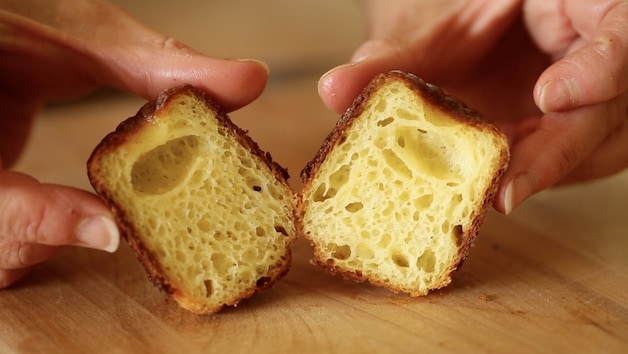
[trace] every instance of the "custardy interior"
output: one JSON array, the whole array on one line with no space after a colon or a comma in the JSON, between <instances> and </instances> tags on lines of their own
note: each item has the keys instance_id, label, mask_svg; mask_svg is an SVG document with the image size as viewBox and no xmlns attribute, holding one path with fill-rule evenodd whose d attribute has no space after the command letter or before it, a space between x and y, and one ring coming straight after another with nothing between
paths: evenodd
<instances>
[{"instance_id":1,"label":"custardy interior","mask_svg":"<svg viewBox=\"0 0 628 354\"><path fill-rule=\"evenodd\" d=\"M141 130L123 146L104 158L102 172L111 175L103 179L113 184L107 187L142 236L143 243L157 258L168 278L185 293L185 297L206 298L208 308L235 299L265 279L270 269L285 262L287 247L296 233L293 218L294 203L291 189L277 180L270 169L260 159L234 140L233 134L224 127L208 120L213 114L209 109L198 103L193 96L180 95L163 110L156 119L160 120Z\"/></svg>"},{"instance_id":2,"label":"custardy interior","mask_svg":"<svg viewBox=\"0 0 628 354\"><path fill-rule=\"evenodd\" d=\"M346 132L336 148L329 152L304 194L304 229L311 237L324 262L376 279L380 283L390 283L415 295L423 294L436 285L448 282L447 276L459 252L460 237L471 225L475 211L483 200L496 169L495 163L501 153L502 142L494 136L455 121L440 110L423 104L413 92L401 81L382 86L369 100L363 111Z\"/></svg>"}]
</instances>

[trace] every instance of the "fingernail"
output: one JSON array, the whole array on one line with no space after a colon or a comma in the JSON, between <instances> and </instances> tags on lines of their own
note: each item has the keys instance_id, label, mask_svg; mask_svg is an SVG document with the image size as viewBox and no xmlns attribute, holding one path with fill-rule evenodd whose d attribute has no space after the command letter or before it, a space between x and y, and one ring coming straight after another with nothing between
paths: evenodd
<instances>
[{"instance_id":1,"label":"fingernail","mask_svg":"<svg viewBox=\"0 0 628 354\"><path fill-rule=\"evenodd\" d=\"M330 80L329 81L329 76L336 71L352 67L358 63L350 62L352 63L347 63L333 68L322 74L318 81L318 89L319 95L325 91L331 91L331 87L335 84Z\"/></svg>"},{"instance_id":2,"label":"fingernail","mask_svg":"<svg viewBox=\"0 0 628 354\"><path fill-rule=\"evenodd\" d=\"M356 52L351 58L351 63L353 64L358 63L364 61L368 59L372 56L372 53L363 52L365 53L360 52Z\"/></svg>"},{"instance_id":3,"label":"fingernail","mask_svg":"<svg viewBox=\"0 0 628 354\"><path fill-rule=\"evenodd\" d=\"M358 64L357 62L348 62L350 63L343 64L335 67L329 70L322 75L321 76L321 80L323 79L332 73L338 70L339 70L352 67Z\"/></svg>"},{"instance_id":4,"label":"fingernail","mask_svg":"<svg viewBox=\"0 0 628 354\"><path fill-rule=\"evenodd\" d=\"M505 214L509 214L526 199L533 195L537 187L537 182L533 175L528 173L524 173L517 176L510 181L507 186L504 195L504 210Z\"/></svg>"},{"instance_id":5,"label":"fingernail","mask_svg":"<svg viewBox=\"0 0 628 354\"><path fill-rule=\"evenodd\" d=\"M245 62L255 63L263 67L267 74L268 76L270 73L270 69L267 63L264 62L256 59L242 58L238 59L236 59L236 61Z\"/></svg>"},{"instance_id":6,"label":"fingernail","mask_svg":"<svg viewBox=\"0 0 628 354\"><path fill-rule=\"evenodd\" d=\"M545 113L568 109L578 104L580 97L580 91L574 79L559 79L546 83L541 89L539 95L539 108Z\"/></svg>"},{"instance_id":7,"label":"fingernail","mask_svg":"<svg viewBox=\"0 0 628 354\"><path fill-rule=\"evenodd\" d=\"M111 253L115 252L119 245L120 237L118 229L114 221L107 217L103 216L96 216L87 218L80 221L76 229L75 234L78 244L82 246L106 251Z\"/></svg>"}]
</instances>

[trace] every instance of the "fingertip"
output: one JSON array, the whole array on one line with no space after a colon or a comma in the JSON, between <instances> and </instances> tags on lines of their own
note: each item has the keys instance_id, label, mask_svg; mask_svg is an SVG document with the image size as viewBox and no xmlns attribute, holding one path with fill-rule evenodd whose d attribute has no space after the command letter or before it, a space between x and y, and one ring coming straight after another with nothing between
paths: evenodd
<instances>
[{"instance_id":1,"label":"fingertip","mask_svg":"<svg viewBox=\"0 0 628 354\"><path fill-rule=\"evenodd\" d=\"M0 203L5 207L0 217L0 224L13 225L9 228L5 228L5 239L19 244L21 247L25 245L37 245L60 246L68 245L88 247L113 252L118 247L120 236L112 214L102 200L95 195L86 191L71 187L51 184L43 184L29 176L18 172L4 171L0 188ZM48 257L51 253L43 252L41 248L20 248L24 259L20 262L37 262Z\"/></svg>"},{"instance_id":2,"label":"fingertip","mask_svg":"<svg viewBox=\"0 0 628 354\"><path fill-rule=\"evenodd\" d=\"M216 59L204 57L200 59L205 62L192 65L189 69L193 72L195 67L205 67L206 71L202 75L194 76L189 76L192 74L180 74L185 82L202 88L224 109L228 112L238 109L250 103L259 97L263 92L267 84L270 73L270 67L265 63L255 59Z\"/></svg>"},{"instance_id":3,"label":"fingertip","mask_svg":"<svg viewBox=\"0 0 628 354\"><path fill-rule=\"evenodd\" d=\"M400 47L389 40L375 39L366 42L356 49L349 63L335 67L321 76L318 85L318 93L325 105L334 112L343 113L352 103L373 78L379 74L388 72L392 70L401 70L414 73L415 63L415 58L410 50Z\"/></svg>"},{"instance_id":4,"label":"fingertip","mask_svg":"<svg viewBox=\"0 0 628 354\"><path fill-rule=\"evenodd\" d=\"M122 56L126 63L117 63L112 74L102 79L106 84L131 93L148 100L154 99L163 91L180 85L189 84L200 88L207 92L213 100L228 112L242 107L259 97L265 88L269 75L269 68L267 64L255 59L223 59L210 57L194 51L186 47L169 46L169 51L162 48L148 48L137 58L129 58ZM141 70L132 70L139 67Z\"/></svg>"},{"instance_id":5,"label":"fingertip","mask_svg":"<svg viewBox=\"0 0 628 354\"><path fill-rule=\"evenodd\" d=\"M326 107L339 114L345 111L351 102L346 86L346 81L342 79L343 71L348 68L352 67L355 63L349 63L334 68L322 75L318 82L318 93Z\"/></svg>"},{"instance_id":6,"label":"fingertip","mask_svg":"<svg viewBox=\"0 0 628 354\"><path fill-rule=\"evenodd\" d=\"M503 186L500 190L499 196L495 208L499 211L507 215L511 213L515 209L535 193L539 185L538 180L532 173L526 172L521 172L508 179L504 180Z\"/></svg>"},{"instance_id":7,"label":"fingertip","mask_svg":"<svg viewBox=\"0 0 628 354\"><path fill-rule=\"evenodd\" d=\"M576 107L580 103L581 91L578 84L575 79L558 78L560 79L550 80L539 86L536 92L535 98L537 105L541 111L545 113L561 111Z\"/></svg>"},{"instance_id":8,"label":"fingertip","mask_svg":"<svg viewBox=\"0 0 628 354\"><path fill-rule=\"evenodd\" d=\"M114 220L107 216L90 216L79 221L75 230L75 235L77 242L76 246L81 246L105 251L111 253L116 251L120 242L120 234Z\"/></svg>"},{"instance_id":9,"label":"fingertip","mask_svg":"<svg viewBox=\"0 0 628 354\"><path fill-rule=\"evenodd\" d=\"M352 103L355 98L375 75L385 71L391 63L388 59L390 52L389 47L385 41L379 40L370 40L365 42L356 49L348 63L333 68L321 76L318 86L318 93L325 105L331 110L337 113L342 114Z\"/></svg>"},{"instance_id":10,"label":"fingertip","mask_svg":"<svg viewBox=\"0 0 628 354\"><path fill-rule=\"evenodd\" d=\"M378 74L388 71L387 68L380 66L377 62L370 61L351 62L334 68L321 76L318 85L318 89L319 95L326 106L334 112L341 114L348 109L356 98L374 77Z\"/></svg>"},{"instance_id":11,"label":"fingertip","mask_svg":"<svg viewBox=\"0 0 628 354\"><path fill-rule=\"evenodd\" d=\"M260 68L264 72L266 77L268 77L270 73L270 68L268 64L260 60L248 58L239 58L234 61L246 64L250 64L253 68L254 70L259 71Z\"/></svg>"},{"instance_id":12,"label":"fingertip","mask_svg":"<svg viewBox=\"0 0 628 354\"><path fill-rule=\"evenodd\" d=\"M539 108L545 113L566 111L577 108L596 104L613 99L625 92L628 81L625 80L628 67L625 60L622 60L622 42L613 31L600 30L596 35L591 36L590 40L579 43L563 57L548 67L540 76L535 87L534 98Z\"/></svg>"},{"instance_id":13,"label":"fingertip","mask_svg":"<svg viewBox=\"0 0 628 354\"><path fill-rule=\"evenodd\" d=\"M271 71L268 64L260 60L246 58L248 59L237 59L233 61L238 65L233 70L231 77L234 82L234 94L227 91L224 97L225 101L225 108L230 111L240 108L250 103L259 97L263 92L267 84Z\"/></svg>"}]
</instances>

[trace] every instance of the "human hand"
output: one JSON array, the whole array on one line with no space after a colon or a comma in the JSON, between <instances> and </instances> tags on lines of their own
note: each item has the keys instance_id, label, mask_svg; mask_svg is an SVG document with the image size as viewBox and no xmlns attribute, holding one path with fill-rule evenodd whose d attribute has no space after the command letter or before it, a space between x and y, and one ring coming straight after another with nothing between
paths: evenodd
<instances>
[{"instance_id":1,"label":"human hand","mask_svg":"<svg viewBox=\"0 0 628 354\"><path fill-rule=\"evenodd\" d=\"M388 2L368 1L371 39L357 49L350 63L333 69L322 77L319 83L319 93L324 103L334 111L342 112L374 74L394 69L409 71L461 98L500 126L511 140L511 163L502 180L495 203L496 210L508 213L531 195L557 184L587 180L612 174L628 167L628 22L628 2L608 0L588 1L505 0L497 2L486 0L456 1L428 1L397 0ZM566 88L558 83L568 83Z\"/></svg>"},{"instance_id":2,"label":"human hand","mask_svg":"<svg viewBox=\"0 0 628 354\"><path fill-rule=\"evenodd\" d=\"M27 272L30 267L52 256L61 246L72 245L114 251L119 243L119 234L110 212L96 195L70 187L42 183L31 177L8 169L19 156L36 113L47 101L80 97L101 86L111 86L150 100L166 88L185 83L196 85L208 91L216 101L229 111L245 105L260 95L266 83L268 71L264 64L250 60L226 60L207 57L170 38L157 33L141 25L119 8L103 1L77 0L0 1L0 154L0 289L11 285Z\"/></svg>"}]
</instances>

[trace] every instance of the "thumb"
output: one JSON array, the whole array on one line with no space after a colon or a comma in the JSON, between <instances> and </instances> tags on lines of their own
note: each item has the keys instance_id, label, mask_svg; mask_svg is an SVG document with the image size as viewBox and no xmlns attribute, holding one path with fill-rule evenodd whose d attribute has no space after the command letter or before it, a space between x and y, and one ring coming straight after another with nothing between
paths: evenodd
<instances>
[{"instance_id":1,"label":"thumb","mask_svg":"<svg viewBox=\"0 0 628 354\"><path fill-rule=\"evenodd\" d=\"M269 73L266 65L256 60L233 60L212 58L191 49L179 42L144 26L115 4L103 1L58 0L43 2L34 8L23 2L14 2L7 4L9 12L0 14L3 22L22 36L21 41L8 42L9 52L15 55L6 59L14 66L21 64L25 72L32 74L28 85L21 85L21 90L27 97L34 87L42 86L48 88L47 94L53 97L72 97L101 85L110 86L149 99L156 97L159 92L177 85L190 84L201 87L228 111L244 106L259 96L265 87ZM21 75L21 70L12 70ZM21 61L15 60L16 54Z\"/></svg>"},{"instance_id":2,"label":"thumb","mask_svg":"<svg viewBox=\"0 0 628 354\"><path fill-rule=\"evenodd\" d=\"M550 113L543 116L521 140L516 141L511 151L511 162L503 177L495 203L496 209L507 214L532 195L555 185L571 173L601 146L613 136L613 132L618 132L625 116L625 108L618 99L615 105L598 104L560 113ZM625 158L621 158L624 145L615 139L614 148L605 160L604 166L596 166L596 173L611 174L625 166ZM616 135L621 140L622 135Z\"/></svg>"},{"instance_id":3,"label":"thumb","mask_svg":"<svg viewBox=\"0 0 628 354\"><path fill-rule=\"evenodd\" d=\"M0 242L5 249L0 250L0 268L9 269L12 257L16 257L14 267L25 266L42 256L31 253L14 255L5 248L14 249L14 244L60 246L65 245L80 246L112 252L116 250L119 244L120 235L111 213L98 197L85 191L69 187L41 183L29 176L14 171L0 170ZM33 259L21 259L25 257Z\"/></svg>"},{"instance_id":4,"label":"thumb","mask_svg":"<svg viewBox=\"0 0 628 354\"><path fill-rule=\"evenodd\" d=\"M109 52L107 56L97 61L101 69L96 69L100 73L107 73L100 81L105 84L147 99L152 99L165 89L184 84L189 84L199 87L208 93L219 104L228 112L242 107L256 99L264 90L269 74L269 68L264 63L251 59L230 60L207 57L186 47L172 39L166 38L161 38L162 44L137 47L135 55L128 55L128 48L121 47ZM93 75L102 75L97 73Z\"/></svg>"},{"instance_id":5,"label":"thumb","mask_svg":"<svg viewBox=\"0 0 628 354\"><path fill-rule=\"evenodd\" d=\"M563 29L571 40L561 44L562 37L551 33L561 33L561 30L544 31L547 27L537 26L529 26L533 36L542 48L561 59L546 69L539 78L534 88L534 99L540 109L544 112L564 111L611 100L618 97L628 89L628 38L625 34L628 29L628 1L610 1L598 2L595 6L586 1L565 1L562 11L566 17L562 20L553 7L555 2L538 2L528 6L528 16L543 25L542 19L552 19L556 22L562 21L572 27L571 31Z\"/></svg>"},{"instance_id":6,"label":"thumb","mask_svg":"<svg viewBox=\"0 0 628 354\"><path fill-rule=\"evenodd\" d=\"M182 84L191 84L203 88L220 104L228 111L239 108L251 102L261 94L267 82L269 70L266 64L253 59L221 59L209 57L188 47L177 40L154 31L144 26L115 5L104 3L98 3L93 10L85 14L97 18L100 24L105 17L112 25L106 32L97 26L91 26L89 32L83 32L74 42L91 60L93 64L90 74L103 84L115 87L148 99L156 97L163 90ZM81 19L80 26L84 27L85 19Z\"/></svg>"},{"instance_id":7,"label":"thumb","mask_svg":"<svg viewBox=\"0 0 628 354\"><path fill-rule=\"evenodd\" d=\"M373 1L368 3L373 37L356 49L349 63L334 68L323 75L319 81L318 88L319 95L326 106L337 113L343 112L362 89L377 74L396 69L413 73L426 81L445 87L458 81L468 73L502 37L512 26L518 16L519 0L495 1L482 0L461 2Z\"/></svg>"}]
</instances>

